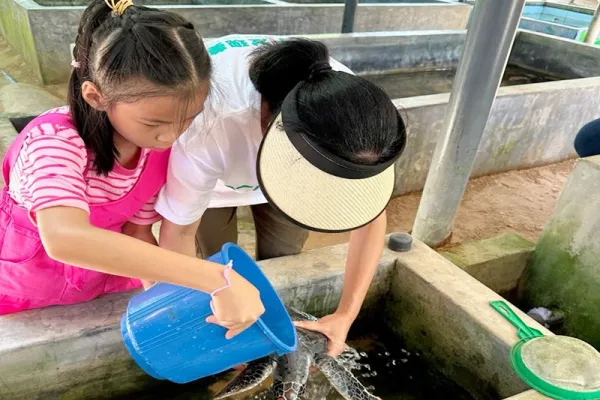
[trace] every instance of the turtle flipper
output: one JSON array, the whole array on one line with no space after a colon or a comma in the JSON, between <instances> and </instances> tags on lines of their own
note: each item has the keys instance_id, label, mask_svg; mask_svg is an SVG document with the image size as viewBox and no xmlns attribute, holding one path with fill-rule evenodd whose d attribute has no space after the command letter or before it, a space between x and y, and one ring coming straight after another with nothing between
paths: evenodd
<instances>
[{"instance_id":1,"label":"turtle flipper","mask_svg":"<svg viewBox=\"0 0 600 400\"><path fill-rule=\"evenodd\" d=\"M274 375L274 382L272 388L272 392L276 399L294 400L298 399L303 393L309 376L309 372L312 360L309 354L301 349L293 353L291 353L279 358L277 364Z\"/></svg>"},{"instance_id":2,"label":"turtle flipper","mask_svg":"<svg viewBox=\"0 0 600 400\"><path fill-rule=\"evenodd\" d=\"M345 400L381 400L380 398L371 394L358 379L339 362L335 359L326 355L315 355L315 365L325 376L332 385Z\"/></svg>"},{"instance_id":3,"label":"turtle flipper","mask_svg":"<svg viewBox=\"0 0 600 400\"><path fill-rule=\"evenodd\" d=\"M357 368L358 362L361 358L361 357L358 351L352 347L345 345L343 351L340 355L336 357L336 360L347 369L351 371L352 370Z\"/></svg>"},{"instance_id":4,"label":"turtle flipper","mask_svg":"<svg viewBox=\"0 0 600 400\"><path fill-rule=\"evenodd\" d=\"M254 388L259 385L270 376L275 368L276 360L272 357L266 357L249 363L245 369L236 376L233 380L214 397L214 400L223 399L236 394L241 393Z\"/></svg>"}]
</instances>

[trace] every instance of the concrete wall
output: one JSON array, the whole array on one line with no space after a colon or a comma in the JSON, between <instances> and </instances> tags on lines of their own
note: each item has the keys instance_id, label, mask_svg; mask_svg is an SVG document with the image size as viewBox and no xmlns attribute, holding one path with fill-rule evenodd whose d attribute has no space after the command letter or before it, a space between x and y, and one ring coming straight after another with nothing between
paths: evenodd
<instances>
[{"instance_id":1,"label":"concrete wall","mask_svg":"<svg viewBox=\"0 0 600 400\"><path fill-rule=\"evenodd\" d=\"M365 32L349 34L324 34L296 35L323 42L328 48L333 57L347 66L359 75L411 70L446 69L456 68L460 59L466 35L466 30L428 30L426 31L397 31ZM243 35L239 36L252 38L253 35Z\"/></svg>"},{"instance_id":2,"label":"concrete wall","mask_svg":"<svg viewBox=\"0 0 600 400\"><path fill-rule=\"evenodd\" d=\"M522 17L519 23L519 28L561 37L568 39L574 40L578 38L584 28L577 28L559 24Z\"/></svg>"},{"instance_id":3,"label":"concrete wall","mask_svg":"<svg viewBox=\"0 0 600 400\"><path fill-rule=\"evenodd\" d=\"M41 74L35 42L31 29L27 7L33 4L30 0L0 0L0 33L23 57L32 67L35 73L41 77Z\"/></svg>"},{"instance_id":4,"label":"concrete wall","mask_svg":"<svg viewBox=\"0 0 600 400\"><path fill-rule=\"evenodd\" d=\"M72 56L70 50L70 43L74 42L76 37L79 20L83 10L67 8L60 11L55 11L45 12L45 9L36 8L28 10L31 34L34 40L38 62L36 66L39 70L39 80L45 84L54 84L67 82L70 76Z\"/></svg>"},{"instance_id":5,"label":"concrete wall","mask_svg":"<svg viewBox=\"0 0 600 400\"><path fill-rule=\"evenodd\" d=\"M553 8L558 9L576 12L591 15L593 15L595 10L591 8L580 6L579 5L563 3L554 1L532 0L527 0L527 6L548 6Z\"/></svg>"},{"instance_id":6,"label":"concrete wall","mask_svg":"<svg viewBox=\"0 0 600 400\"><path fill-rule=\"evenodd\" d=\"M419 31L397 32L381 32L350 35L310 35L313 39L321 41L327 45L333 57L359 74L369 74L401 70L444 69L456 68L460 59L466 35L466 30L456 30L452 31Z\"/></svg>"},{"instance_id":7,"label":"concrete wall","mask_svg":"<svg viewBox=\"0 0 600 400\"><path fill-rule=\"evenodd\" d=\"M516 330L489 306L489 302L500 297L425 245L415 240L412 250L406 253L395 253L385 249L379 271L370 290L363 315L377 316L378 325L384 321L425 357L435 362L453 379L466 388L478 399L500 398L524 391L526 387L512 371L508 363L510 347L518 341ZM0 398L7 400L48 400L67 399L90 400L122 395L131 398L133 392L143 387L155 387L159 382L151 380L136 367L122 345L118 325L130 294L108 295L87 303L63 307L54 307L0 317ZM339 299L347 249L347 245L339 245L293 256L261 262L261 267L289 305L320 315L333 311ZM529 318L518 312L530 325L550 334ZM205 393L206 389L201 382L198 393Z\"/></svg>"},{"instance_id":8,"label":"concrete wall","mask_svg":"<svg viewBox=\"0 0 600 400\"><path fill-rule=\"evenodd\" d=\"M509 63L564 79L572 79L584 77L600 76L600 51L598 47L553 36L525 31L520 31L513 47Z\"/></svg>"},{"instance_id":9,"label":"concrete wall","mask_svg":"<svg viewBox=\"0 0 600 400\"><path fill-rule=\"evenodd\" d=\"M511 233L500 235L496 237L462 243L452 247L439 250L440 254L495 292L503 295L516 289L519 281L528 262L535 245L517 234Z\"/></svg>"},{"instance_id":10,"label":"concrete wall","mask_svg":"<svg viewBox=\"0 0 600 400\"><path fill-rule=\"evenodd\" d=\"M304 34L335 33L340 31L344 4L289 5L284 3L279 5L233 6L169 6L164 8L179 13L194 23L204 37L216 37L233 33L292 34L299 35ZM32 37L39 64L40 79L47 84L64 82L68 79L70 58L69 46L74 40L83 7L40 7L28 0L0 0L8 5L16 1L26 4L31 30L28 34ZM465 29L471 7L463 4L440 3L432 4L360 4L357 9L355 23L355 32L399 30L452 30ZM11 22L3 30L17 31ZM4 35L14 38L16 34ZM16 48L16 41L10 40ZM12 18L9 12L7 20Z\"/></svg>"},{"instance_id":11,"label":"concrete wall","mask_svg":"<svg viewBox=\"0 0 600 400\"><path fill-rule=\"evenodd\" d=\"M527 385L513 372L509 360L510 349L517 341L515 329L490 307L489 302L502 298L422 243L416 242L413 251L399 255L392 282L391 297L387 304L386 321L395 332L404 338L409 348L418 349L447 375L463 387L468 389L475 399L495 399L508 397L527 390ZM515 312L529 325L551 336L548 331L515 308Z\"/></svg>"},{"instance_id":12,"label":"concrete wall","mask_svg":"<svg viewBox=\"0 0 600 400\"><path fill-rule=\"evenodd\" d=\"M582 125L600 116L600 77L600 48L547 35L519 30L509 60L509 64L568 80L541 83L500 88L489 119L474 167L473 176L478 176L553 163L574 157L573 140ZM455 68L459 62L466 31L449 32L388 32L345 35L313 35L309 36L327 44L335 58L345 63L359 74L412 69ZM397 181L395 196L423 189L437 139L443 125L450 94L439 94L394 100L408 120L409 140L404 154L397 163Z\"/></svg>"},{"instance_id":13,"label":"concrete wall","mask_svg":"<svg viewBox=\"0 0 600 400\"><path fill-rule=\"evenodd\" d=\"M306 35L310 38L324 42L329 48L333 56L360 74L400 70L444 69L456 68L460 59L466 35L466 30L440 31L377 32L346 35ZM600 48L545 34L519 30L509 57L508 64L562 79L571 79L600 76Z\"/></svg>"},{"instance_id":14,"label":"concrete wall","mask_svg":"<svg viewBox=\"0 0 600 400\"><path fill-rule=\"evenodd\" d=\"M573 140L578 130L586 123L600 116L600 77L574 80L551 82L500 88L482 139L475 162L472 176L478 176L558 162L576 156L573 146ZM438 136L443 126L445 113L449 99L449 93L395 100L396 104L403 109L407 116L409 138L405 152L396 165L397 174L396 195L417 191L423 188Z\"/></svg>"},{"instance_id":15,"label":"concrete wall","mask_svg":"<svg viewBox=\"0 0 600 400\"><path fill-rule=\"evenodd\" d=\"M456 68L460 59L466 35L466 30L442 31L377 32L346 35L306 35L310 38L324 42L329 48L333 56L360 74L400 70L443 69ZM509 58L509 64L562 79L571 79L600 76L600 48L552 36L519 29Z\"/></svg>"},{"instance_id":16,"label":"concrete wall","mask_svg":"<svg viewBox=\"0 0 600 400\"><path fill-rule=\"evenodd\" d=\"M558 202L554 213L546 225L533 253L532 259L523 278L522 285L523 302L525 307L538 307L557 308L565 313L564 329L566 335L577 337L600 349L600 315L597 308L600 303L600 270L598 262L600 258L600 243L597 236L600 231L600 156L579 160L571 174Z\"/></svg>"},{"instance_id":17,"label":"concrete wall","mask_svg":"<svg viewBox=\"0 0 600 400\"><path fill-rule=\"evenodd\" d=\"M582 125L600 116L600 78L590 78L600 75L600 48L533 32L519 31L508 63L559 77L572 79L566 80L500 88L475 163L473 175L477 176L557 162L575 156L573 145L574 137ZM314 39L323 41L329 46L334 57L345 63L359 74L411 69L452 68L458 64L466 31L432 31L428 32L390 32L360 33L348 35L326 34L308 36ZM395 195L422 190L438 136L442 128L449 97L447 93L394 100L407 118L409 138L406 151L397 164L398 177Z\"/></svg>"}]
</instances>

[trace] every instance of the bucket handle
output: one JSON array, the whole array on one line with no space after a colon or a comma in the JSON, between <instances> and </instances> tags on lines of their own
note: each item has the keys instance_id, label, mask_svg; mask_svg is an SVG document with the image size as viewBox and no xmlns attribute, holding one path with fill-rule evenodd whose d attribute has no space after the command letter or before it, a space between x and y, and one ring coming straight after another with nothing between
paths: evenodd
<instances>
[{"instance_id":1,"label":"bucket handle","mask_svg":"<svg viewBox=\"0 0 600 400\"><path fill-rule=\"evenodd\" d=\"M498 300L496 301L491 301L490 303L491 307L495 309L499 313L514 326L518 329L517 336L521 339L529 340L532 339L542 337L543 333L536 329L532 328L525 324L522 320L508 305L505 301Z\"/></svg>"}]
</instances>

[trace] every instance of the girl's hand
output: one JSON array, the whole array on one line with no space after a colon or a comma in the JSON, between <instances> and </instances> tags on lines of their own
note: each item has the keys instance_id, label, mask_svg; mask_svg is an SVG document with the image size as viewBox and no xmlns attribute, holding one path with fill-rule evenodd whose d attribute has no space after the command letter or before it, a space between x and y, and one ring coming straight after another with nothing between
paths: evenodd
<instances>
[{"instance_id":1,"label":"girl's hand","mask_svg":"<svg viewBox=\"0 0 600 400\"><path fill-rule=\"evenodd\" d=\"M260 298L260 293L253 285L233 270L229 270L229 277L232 285L226 289L220 291L214 295L211 303L214 314L208 317L206 321L227 328L226 338L230 339L242 332L256 322L261 315L266 311Z\"/></svg>"},{"instance_id":2,"label":"girl's hand","mask_svg":"<svg viewBox=\"0 0 600 400\"><path fill-rule=\"evenodd\" d=\"M298 321L294 322L295 326L301 328L321 333L329 338L328 351L328 355L332 357L338 357L344 350L347 336L354 319L342 313L337 312L326 316L316 321Z\"/></svg>"}]
</instances>

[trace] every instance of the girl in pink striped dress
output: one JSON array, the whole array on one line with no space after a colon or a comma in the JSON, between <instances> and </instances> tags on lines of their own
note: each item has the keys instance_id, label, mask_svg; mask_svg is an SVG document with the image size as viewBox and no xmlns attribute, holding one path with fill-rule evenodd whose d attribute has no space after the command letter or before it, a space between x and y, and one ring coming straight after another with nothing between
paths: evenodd
<instances>
[{"instance_id":1,"label":"girl in pink striped dress","mask_svg":"<svg viewBox=\"0 0 600 400\"><path fill-rule=\"evenodd\" d=\"M34 308L87 301L103 294L132 289L158 280L186 286L213 294L214 315L208 320L229 328L229 336L235 335L254 322L264 311L258 291L230 268L158 248L150 227L160 219L153 207L158 193L164 184L171 145L203 109L209 86L211 63L201 38L192 25L177 14L132 5L131 0L93 0L82 16L74 52L73 70L69 86L69 106L49 111L34 119L24 128L7 152L3 164L4 187L0 200L0 315Z\"/></svg>"}]
</instances>

